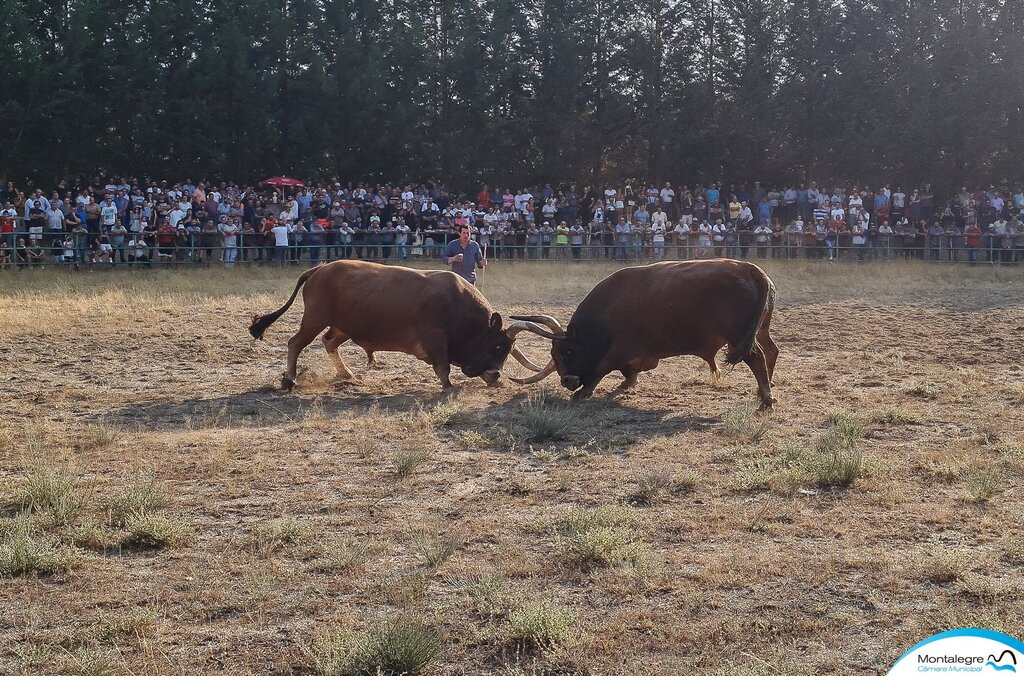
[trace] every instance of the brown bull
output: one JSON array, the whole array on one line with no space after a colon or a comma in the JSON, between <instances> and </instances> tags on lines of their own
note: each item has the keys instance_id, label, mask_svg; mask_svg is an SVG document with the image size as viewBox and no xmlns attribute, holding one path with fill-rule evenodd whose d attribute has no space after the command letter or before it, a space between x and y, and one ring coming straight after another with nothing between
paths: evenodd
<instances>
[{"instance_id":1,"label":"brown bull","mask_svg":"<svg viewBox=\"0 0 1024 676\"><path fill-rule=\"evenodd\" d=\"M305 308L299 330L290 340L286 371L282 379L282 388L290 390L294 384L298 354L326 328L322 340L341 378L350 379L354 375L341 358L338 348L349 339L365 350L372 366L374 351L395 351L411 354L432 365L445 391L451 390L450 365L460 366L465 376L482 378L488 385L496 384L506 358L511 354L531 370L540 371L540 367L529 360L513 344L517 331L539 329L528 322L518 322L503 330L501 317L474 286L450 271L424 271L359 261L336 261L307 271L300 276L291 297L275 312L254 318L248 332L255 338L261 339L266 329L288 310L302 287Z\"/></svg>"},{"instance_id":2,"label":"brown bull","mask_svg":"<svg viewBox=\"0 0 1024 676\"><path fill-rule=\"evenodd\" d=\"M576 309L564 330L554 318L545 315L511 318L533 323L516 330L530 330L552 340L551 360L542 372L516 382L531 383L541 380L557 370L563 386L574 392L573 400L590 397L598 383L611 371L620 371L625 378L619 389L629 389L636 384L638 372L654 369L661 359L679 355L695 355L704 359L716 376L719 372L715 359L718 352L728 344L725 361L729 364L747 363L757 380L761 409L770 409L775 401L770 387L779 351L768 332L775 301L775 286L762 269L752 263L720 259L703 261L667 262L620 269L597 284ZM551 331L536 327L544 323Z\"/></svg>"}]
</instances>

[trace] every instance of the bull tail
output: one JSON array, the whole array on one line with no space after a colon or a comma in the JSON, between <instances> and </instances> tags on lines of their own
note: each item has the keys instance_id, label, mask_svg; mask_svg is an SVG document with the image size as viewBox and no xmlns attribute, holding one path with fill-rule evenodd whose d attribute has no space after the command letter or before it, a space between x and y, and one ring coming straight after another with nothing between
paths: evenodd
<instances>
[{"instance_id":1,"label":"bull tail","mask_svg":"<svg viewBox=\"0 0 1024 676\"><path fill-rule=\"evenodd\" d=\"M256 339L262 340L264 331L285 313L290 308L303 284L319 269L313 268L303 273L299 278L291 296L283 306L277 310L271 313L263 315L255 315L249 329L249 333Z\"/></svg>"},{"instance_id":2,"label":"bull tail","mask_svg":"<svg viewBox=\"0 0 1024 676\"><path fill-rule=\"evenodd\" d=\"M771 280L760 268L756 268L760 274L760 279L763 283L762 295L757 312L748 328L743 335L741 339L734 344L730 344L726 357L726 364L735 365L743 361L753 351L759 348L757 341L757 334L765 321L773 311L776 295L775 285Z\"/></svg>"}]
</instances>

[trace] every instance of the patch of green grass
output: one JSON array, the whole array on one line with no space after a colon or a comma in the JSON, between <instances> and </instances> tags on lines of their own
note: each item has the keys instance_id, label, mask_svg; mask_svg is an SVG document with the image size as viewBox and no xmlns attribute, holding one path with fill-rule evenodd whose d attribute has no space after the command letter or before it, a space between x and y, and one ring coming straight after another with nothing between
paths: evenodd
<instances>
[{"instance_id":1,"label":"patch of green grass","mask_svg":"<svg viewBox=\"0 0 1024 676\"><path fill-rule=\"evenodd\" d=\"M129 516L124 523L125 535L121 542L123 546L135 548L152 548L157 549L168 548L180 543L187 533L187 527L180 521L163 517L155 514L142 513Z\"/></svg>"},{"instance_id":2,"label":"patch of green grass","mask_svg":"<svg viewBox=\"0 0 1024 676\"><path fill-rule=\"evenodd\" d=\"M157 486L155 477L144 477L138 476L129 481L122 491L109 501L108 508L111 524L122 527L131 517L144 514L150 514L165 506L168 502L167 495Z\"/></svg>"},{"instance_id":3,"label":"patch of green grass","mask_svg":"<svg viewBox=\"0 0 1024 676\"><path fill-rule=\"evenodd\" d=\"M544 388L537 393L529 396L519 404L520 421L524 438L530 442L560 441L566 439L569 433L575 426L577 415L576 410L568 405L566 401L552 395Z\"/></svg>"},{"instance_id":4,"label":"patch of green grass","mask_svg":"<svg viewBox=\"0 0 1024 676\"><path fill-rule=\"evenodd\" d=\"M507 629L509 640L527 649L548 650L571 643L574 637L576 620L575 615L554 602L547 600L531 600L515 608L509 613Z\"/></svg>"},{"instance_id":5,"label":"patch of green grass","mask_svg":"<svg viewBox=\"0 0 1024 676\"><path fill-rule=\"evenodd\" d=\"M26 518L5 521L0 529L0 577L9 576L21 576L33 574L54 574L67 571L76 566L78 562L77 553L71 549L60 549L51 538L35 533Z\"/></svg>"},{"instance_id":6,"label":"patch of green grass","mask_svg":"<svg viewBox=\"0 0 1024 676\"><path fill-rule=\"evenodd\" d=\"M434 663L444 649L444 642L439 632L421 619L400 614L369 627L361 634L350 631L335 632L316 638L307 648L314 670L323 676L395 676L420 674Z\"/></svg>"}]
</instances>

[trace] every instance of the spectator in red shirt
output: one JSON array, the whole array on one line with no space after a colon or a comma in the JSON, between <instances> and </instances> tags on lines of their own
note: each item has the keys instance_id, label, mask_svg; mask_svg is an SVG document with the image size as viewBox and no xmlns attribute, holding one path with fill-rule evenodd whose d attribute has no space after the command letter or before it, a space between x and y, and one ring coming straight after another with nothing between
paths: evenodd
<instances>
[{"instance_id":1,"label":"spectator in red shirt","mask_svg":"<svg viewBox=\"0 0 1024 676\"><path fill-rule=\"evenodd\" d=\"M482 211L488 211L490 208L491 195L485 185L478 194L477 197L477 203Z\"/></svg>"},{"instance_id":2,"label":"spectator in red shirt","mask_svg":"<svg viewBox=\"0 0 1024 676\"><path fill-rule=\"evenodd\" d=\"M965 244L967 248L968 260L972 265L977 263L977 250L980 248L982 240L982 231L975 221L966 227L964 232L965 236Z\"/></svg>"}]
</instances>

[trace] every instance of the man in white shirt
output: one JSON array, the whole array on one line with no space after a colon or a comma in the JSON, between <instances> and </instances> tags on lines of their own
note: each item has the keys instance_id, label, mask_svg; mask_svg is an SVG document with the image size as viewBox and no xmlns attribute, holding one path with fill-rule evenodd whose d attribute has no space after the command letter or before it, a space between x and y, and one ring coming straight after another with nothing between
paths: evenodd
<instances>
[{"instance_id":1,"label":"man in white shirt","mask_svg":"<svg viewBox=\"0 0 1024 676\"><path fill-rule=\"evenodd\" d=\"M289 240L288 235L293 231L293 226L289 223L280 222L270 230L275 237L275 259L279 265L283 267L287 258L289 247Z\"/></svg>"},{"instance_id":2,"label":"man in white shirt","mask_svg":"<svg viewBox=\"0 0 1024 676\"><path fill-rule=\"evenodd\" d=\"M178 225L186 216L186 212L177 204L174 209L167 215L171 226L177 229Z\"/></svg>"},{"instance_id":3,"label":"man in white shirt","mask_svg":"<svg viewBox=\"0 0 1024 676\"><path fill-rule=\"evenodd\" d=\"M673 229L673 233L675 238L676 252L676 258L681 260L689 258L689 242L690 228L688 224L681 218L679 222Z\"/></svg>"},{"instance_id":4,"label":"man in white shirt","mask_svg":"<svg viewBox=\"0 0 1024 676\"><path fill-rule=\"evenodd\" d=\"M397 247L398 256L403 261L408 259L408 237L411 229L405 222L404 220L400 220L395 227L395 240Z\"/></svg>"},{"instance_id":5,"label":"man in white shirt","mask_svg":"<svg viewBox=\"0 0 1024 676\"><path fill-rule=\"evenodd\" d=\"M222 259L226 267L233 267L237 257L237 236L241 229L236 224L225 218L219 225L218 228L222 236L224 249Z\"/></svg>"},{"instance_id":6,"label":"man in white shirt","mask_svg":"<svg viewBox=\"0 0 1024 676\"><path fill-rule=\"evenodd\" d=\"M101 221L101 226L104 231L109 230L117 222L117 208L109 195L108 195L100 207Z\"/></svg>"},{"instance_id":7,"label":"man in white shirt","mask_svg":"<svg viewBox=\"0 0 1024 676\"><path fill-rule=\"evenodd\" d=\"M652 219L651 232L654 260L659 261L663 260L665 244L666 221L658 218L659 214L664 214L665 212L659 208Z\"/></svg>"},{"instance_id":8,"label":"man in white shirt","mask_svg":"<svg viewBox=\"0 0 1024 676\"><path fill-rule=\"evenodd\" d=\"M664 187L661 189L660 194L661 201L664 208L671 218L674 220L678 216L675 212L675 193L669 182L666 182Z\"/></svg>"}]
</instances>

